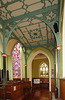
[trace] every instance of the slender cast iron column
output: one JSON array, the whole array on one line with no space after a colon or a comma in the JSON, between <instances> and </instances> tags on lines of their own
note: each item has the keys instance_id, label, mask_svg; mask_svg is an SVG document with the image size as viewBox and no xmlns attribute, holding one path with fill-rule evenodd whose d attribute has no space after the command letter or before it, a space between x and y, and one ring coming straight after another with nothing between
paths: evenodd
<instances>
[{"instance_id":1,"label":"slender cast iron column","mask_svg":"<svg viewBox=\"0 0 65 100\"><path fill-rule=\"evenodd\" d=\"M55 52L54 61L54 72L55 84L55 88L56 86L56 54ZM56 50L55 49L55 51L56 51Z\"/></svg>"},{"instance_id":2,"label":"slender cast iron column","mask_svg":"<svg viewBox=\"0 0 65 100\"><path fill-rule=\"evenodd\" d=\"M60 53L59 49L60 51L60 46L57 46L57 50L58 60L58 98L60 98L60 79L59 81L60 75L60 63L59 65L60 62L59 57L60 59L60 55L59 51Z\"/></svg>"},{"instance_id":3,"label":"slender cast iron column","mask_svg":"<svg viewBox=\"0 0 65 100\"><path fill-rule=\"evenodd\" d=\"M6 54L4 53L2 53L3 59L3 100L4 100L5 96L5 90L4 90L7 79L6 81Z\"/></svg>"},{"instance_id":4,"label":"slender cast iron column","mask_svg":"<svg viewBox=\"0 0 65 100\"><path fill-rule=\"evenodd\" d=\"M6 84L6 80L7 82L6 77L6 54L4 53L2 53L3 59L3 84Z\"/></svg>"},{"instance_id":5,"label":"slender cast iron column","mask_svg":"<svg viewBox=\"0 0 65 100\"><path fill-rule=\"evenodd\" d=\"M26 55L26 51L25 53L25 82L27 82L27 62Z\"/></svg>"},{"instance_id":6,"label":"slender cast iron column","mask_svg":"<svg viewBox=\"0 0 65 100\"><path fill-rule=\"evenodd\" d=\"M54 72L55 84L55 88L56 86L56 63L54 61Z\"/></svg>"},{"instance_id":7,"label":"slender cast iron column","mask_svg":"<svg viewBox=\"0 0 65 100\"><path fill-rule=\"evenodd\" d=\"M27 64L25 64L25 82L27 82Z\"/></svg>"}]
</instances>

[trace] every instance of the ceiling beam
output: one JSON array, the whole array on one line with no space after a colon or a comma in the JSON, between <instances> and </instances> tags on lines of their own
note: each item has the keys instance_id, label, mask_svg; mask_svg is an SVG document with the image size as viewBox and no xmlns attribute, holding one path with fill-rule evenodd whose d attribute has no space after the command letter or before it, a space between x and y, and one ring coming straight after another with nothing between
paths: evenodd
<instances>
[{"instance_id":1,"label":"ceiling beam","mask_svg":"<svg viewBox=\"0 0 65 100\"><path fill-rule=\"evenodd\" d=\"M18 28L23 35L23 36L26 40L29 45L31 46L28 40L25 36L20 28L18 26Z\"/></svg>"},{"instance_id":2,"label":"ceiling beam","mask_svg":"<svg viewBox=\"0 0 65 100\"><path fill-rule=\"evenodd\" d=\"M12 34L18 42L19 42L25 47L24 45L20 40L14 33L13 31ZM6 44L7 46L8 41L12 39L11 37L10 37ZM11 30L10 27L7 27L9 31Z\"/></svg>"},{"instance_id":3,"label":"ceiling beam","mask_svg":"<svg viewBox=\"0 0 65 100\"><path fill-rule=\"evenodd\" d=\"M40 35L43 41L43 37L41 31L40 24L38 24Z\"/></svg>"},{"instance_id":4,"label":"ceiling beam","mask_svg":"<svg viewBox=\"0 0 65 100\"><path fill-rule=\"evenodd\" d=\"M33 41L33 40L30 34L30 30L29 32L27 28L25 28L27 31L32 41Z\"/></svg>"}]
</instances>

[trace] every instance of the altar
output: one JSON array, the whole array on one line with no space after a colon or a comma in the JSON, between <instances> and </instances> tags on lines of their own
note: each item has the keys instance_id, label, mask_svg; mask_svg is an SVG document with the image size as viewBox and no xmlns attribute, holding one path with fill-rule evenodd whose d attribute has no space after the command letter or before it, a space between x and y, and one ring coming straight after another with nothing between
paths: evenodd
<instances>
[{"instance_id":1,"label":"altar","mask_svg":"<svg viewBox=\"0 0 65 100\"><path fill-rule=\"evenodd\" d=\"M35 87L38 88L36 87L40 88L44 88L49 89L49 82L45 82L40 80L41 79L34 79L32 84L34 88Z\"/></svg>"}]
</instances>

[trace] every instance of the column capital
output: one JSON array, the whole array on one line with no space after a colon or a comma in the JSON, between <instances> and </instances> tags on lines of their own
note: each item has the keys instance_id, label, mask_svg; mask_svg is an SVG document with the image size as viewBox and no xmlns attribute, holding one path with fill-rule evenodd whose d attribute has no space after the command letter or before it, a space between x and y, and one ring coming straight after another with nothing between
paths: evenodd
<instances>
[{"instance_id":1,"label":"column capital","mask_svg":"<svg viewBox=\"0 0 65 100\"><path fill-rule=\"evenodd\" d=\"M4 53L3 54L2 52L2 56L5 57L8 55Z\"/></svg>"}]
</instances>

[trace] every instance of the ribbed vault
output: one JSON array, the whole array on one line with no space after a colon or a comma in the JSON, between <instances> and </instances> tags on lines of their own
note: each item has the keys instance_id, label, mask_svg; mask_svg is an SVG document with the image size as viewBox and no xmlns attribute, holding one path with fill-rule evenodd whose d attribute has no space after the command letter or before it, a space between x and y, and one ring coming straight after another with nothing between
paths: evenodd
<instances>
[{"instance_id":1,"label":"ribbed vault","mask_svg":"<svg viewBox=\"0 0 65 100\"><path fill-rule=\"evenodd\" d=\"M7 44L11 39L15 39L19 42L25 47L36 47L40 46L51 45L51 44L53 45L57 44L55 43L56 41L55 36L52 30L53 26L56 21L57 23L59 19L58 18L59 14L58 16L59 10L59 4L58 0L0 0L0 28L1 33L3 34L3 30L1 29L4 29L5 36L7 41ZM0 38L2 39L2 37L0 34ZM14 29L12 28L15 27ZM11 36L10 34L11 32ZM13 42L12 40L11 42Z\"/></svg>"}]
</instances>

